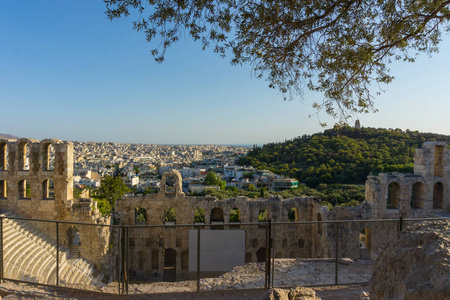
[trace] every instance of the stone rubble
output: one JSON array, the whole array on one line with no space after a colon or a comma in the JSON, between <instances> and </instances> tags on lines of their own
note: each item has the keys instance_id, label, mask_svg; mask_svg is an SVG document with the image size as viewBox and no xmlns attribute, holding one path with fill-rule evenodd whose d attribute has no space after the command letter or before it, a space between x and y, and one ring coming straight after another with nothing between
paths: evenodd
<instances>
[{"instance_id":1,"label":"stone rubble","mask_svg":"<svg viewBox=\"0 0 450 300\"><path fill-rule=\"evenodd\" d=\"M404 231L399 234L399 239L392 240L383 251L374 266L374 273L371 283L370 294L372 299L402 299L417 300L421 299L438 300L450 299L450 220L443 221L421 222Z\"/></svg>"}]
</instances>

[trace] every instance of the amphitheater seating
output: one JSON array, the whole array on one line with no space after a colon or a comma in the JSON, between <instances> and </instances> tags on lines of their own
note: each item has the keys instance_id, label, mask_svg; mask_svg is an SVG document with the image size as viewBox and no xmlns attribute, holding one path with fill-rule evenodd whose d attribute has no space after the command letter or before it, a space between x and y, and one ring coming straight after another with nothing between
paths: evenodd
<instances>
[{"instance_id":1,"label":"amphitheater seating","mask_svg":"<svg viewBox=\"0 0 450 300\"><path fill-rule=\"evenodd\" d=\"M17 216L10 212L1 212L0 216L4 217L3 222L3 240L4 278L54 285L56 282L56 243L41 231L32 225L30 221L9 218ZM93 266L78 255L74 255L66 248L60 245L59 250L59 284L62 285L84 288L91 286L96 287L102 286L100 281L93 276ZM75 256L79 256L76 258L70 258Z\"/></svg>"}]
</instances>

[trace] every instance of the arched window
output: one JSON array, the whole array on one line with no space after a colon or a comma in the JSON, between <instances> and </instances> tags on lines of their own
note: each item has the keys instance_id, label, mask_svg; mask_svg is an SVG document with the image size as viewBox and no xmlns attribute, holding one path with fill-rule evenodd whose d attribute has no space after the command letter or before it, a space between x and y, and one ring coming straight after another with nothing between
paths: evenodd
<instances>
[{"instance_id":1,"label":"arched window","mask_svg":"<svg viewBox=\"0 0 450 300\"><path fill-rule=\"evenodd\" d=\"M371 257L370 253L372 246L372 229L367 227L365 227L361 232L359 235L359 240L360 258L366 259Z\"/></svg>"},{"instance_id":2,"label":"arched window","mask_svg":"<svg viewBox=\"0 0 450 300\"><path fill-rule=\"evenodd\" d=\"M219 222L223 223L224 221L224 217L223 210L220 208L213 208L211 211L211 222Z\"/></svg>"},{"instance_id":3,"label":"arched window","mask_svg":"<svg viewBox=\"0 0 450 300\"><path fill-rule=\"evenodd\" d=\"M194 212L194 222L197 223L204 223L205 221L205 211L202 207L198 207Z\"/></svg>"},{"instance_id":4,"label":"arched window","mask_svg":"<svg viewBox=\"0 0 450 300\"><path fill-rule=\"evenodd\" d=\"M298 210L295 208L290 208L288 214L288 222L298 222Z\"/></svg>"},{"instance_id":5,"label":"arched window","mask_svg":"<svg viewBox=\"0 0 450 300\"><path fill-rule=\"evenodd\" d=\"M1 180L0 183L0 198L4 198L3 199L7 198L7 182L5 180Z\"/></svg>"},{"instance_id":6,"label":"arched window","mask_svg":"<svg viewBox=\"0 0 450 300\"><path fill-rule=\"evenodd\" d=\"M20 199L29 199L31 196L31 188L29 183L25 180L21 180L18 184L18 194Z\"/></svg>"},{"instance_id":7,"label":"arched window","mask_svg":"<svg viewBox=\"0 0 450 300\"><path fill-rule=\"evenodd\" d=\"M424 195L424 184L420 182L417 182L413 184L412 189L411 203L410 204L412 209L423 209L423 204L425 196Z\"/></svg>"},{"instance_id":8,"label":"arched window","mask_svg":"<svg viewBox=\"0 0 450 300\"><path fill-rule=\"evenodd\" d=\"M135 224L145 224L147 221L147 216L146 209L142 207L137 207L135 213Z\"/></svg>"},{"instance_id":9,"label":"arched window","mask_svg":"<svg viewBox=\"0 0 450 300\"><path fill-rule=\"evenodd\" d=\"M399 201L400 187L398 183L396 182L391 182L393 183L389 184L388 190L387 207L389 209L398 209L399 207Z\"/></svg>"},{"instance_id":10,"label":"arched window","mask_svg":"<svg viewBox=\"0 0 450 300\"><path fill-rule=\"evenodd\" d=\"M175 249L169 248L164 250L164 267L163 280L166 281L175 282L176 280L176 263L177 253Z\"/></svg>"},{"instance_id":11,"label":"arched window","mask_svg":"<svg viewBox=\"0 0 450 300\"><path fill-rule=\"evenodd\" d=\"M45 171L49 171L54 170L55 158L55 152L52 143L47 143L43 145L43 168Z\"/></svg>"},{"instance_id":12,"label":"arched window","mask_svg":"<svg viewBox=\"0 0 450 300\"><path fill-rule=\"evenodd\" d=\"M166 210L165 216L165 220L166 222L175 223L176 221L176 212L174 208L170 207Z\"/></svg>"},{"instance_id":13,"label":"arched window","mask_svg":"<svg viewBox=\"0 0 450 300\"><path fill-rule=\"evenodd\" d=\"M9 155L8 150L8 144L6 143L0 143L0 171L4 170L8 170L9 165L8 158Z\"/></svg>"},{"instance_id":14,"label":"arched window","mask_svg":"<svg viewBox=\"0 0 450 300\"><path fill-rule=\"evenodd\" d=\"M259 210L258 217L258 222L267 222L269 218L268 213L268 212L267 208L262 208Z\"/></svg>"},{"instance_id":15,"label":"arched window","mask_svg":"<svg viewBox=\"0 0 450 300\"><path fill-rule=\"evenodd\" d=\"M25 141L24 141L19 144L18 149L19 166L19 170L30 170L30 163L31 165L30 156L30 144Z\"/></svg>"},{"instance_id":16,"label":"arched window","mask_svg":"<svg viewBox=\"0 0 450 300\"><path fill-rule=\"evenodd\" d=\"M181 175L178 170L173 169L173 170L163 173L161 178L160 191L161 193L165 194L166 192L171 193L175 193L175 195L185 194L182 191L182 179Z\"/></svg>"},{"instance_id":17,"label":"arched window","mask_svg":"<svg viewBox=\"0 0 450 300\"><path fill-rule=\"evenodd\" d=\"M55 197L54 192L54 188L53 181L49 179L45 179L47 180L44 180L42 186L43 184L43 199L54 199Z\"/></svg>"},{"instance_id":18,"label":"arched window","mask_svg":"<svg viewBox=\"0 0 450 300\"><path fill-rule=\"evenodd\" d=\"M320 235L322 235L322 230L323 224L321 223L317 223L318 233ZM317 213L317 221L320 221L318 222L322 221L322 217L320 213Z\"/></svg>"},{"instance_id":19,"label":"arched window","mask_svg":"<svg viewBox=\"0 0 450 300\"><path fill-rule=\"evenodd\" d=\"M229 222L232 223L236 223L240 222L240 210L238 208L234 208L230 210L229 215Z\"/></svg>"},{"instance_id":20,"label":"arched window","mask_svg":"<svg viewBox=\"0 0 450 300\"><path fill-rule=\"evenodd\" d=\"M443 190L444 188L442 183L440 182L439 182L435 184L433 190L433 209L442 209L443 207Z\"/></svg>"},{"instance_id":21,"label":"arched window","mask_svg":"<svg viewBox=\"0 0 450 300\"><path fill-rule=\"evenodd\" d=\"M81 243L79 231L76 226L71 226L67 231L67 235L69 243L69 258L78 258L80 257L80 253L79 246Z\"/></svg>"},{"instance_id":22,"label":"arched window","mask_svg":"<svg viewBox=\"0 0 450 300\"><path fill-rule=\"evenodd\" d=\"M256 254L257 258L257 262L265 262L266 260L266 248L263 247L259 249Z\"/></svg>"},{"instance_id":23,"label":"arched window","mask_svg":"<svg viewBox=\"0 0 450 300\"><path fill-rule=\"evenodd\" d=\"M434 176L443 177L444 175L444 168L443 159L444 151L444 147L440 145L436 145L438 146L435 146L434 155Z\"/></svg>"},{"instance_id":24,"label":"arched window","mask_svg":"<svg viewBox=\"0 0 450 300\"><path fill-rule=\"evenodd\" d=\"M145 266L145 257L143 251L138 251L138 269L140 270L144 270Z\"/></svg>"}]
</instances>

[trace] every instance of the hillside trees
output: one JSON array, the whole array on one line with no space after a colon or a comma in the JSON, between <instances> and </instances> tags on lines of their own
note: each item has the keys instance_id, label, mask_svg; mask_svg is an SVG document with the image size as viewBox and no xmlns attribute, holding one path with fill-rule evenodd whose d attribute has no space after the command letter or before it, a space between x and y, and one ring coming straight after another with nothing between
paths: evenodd
<instances>
[{"instance_id":1,"label":"hillside trees","mask_svg":"<svg viewBox=\"0 0 450 300\"><path fill-rule=\"evenodd\" d=\"M167 48L186 35L201 42L204 49L209 46L221 56L231 55L232 65L250 64L257 78L267 78L269 87L278 89L287 100L301 94L307 89L322 92L324 96L323 103L314 103L314 107L324 110L331 115L344 118L353 112L368 112L373 110L373 95L369 88L371 84L389 84L393 78L389 73L388 64L395 60L413 62L420 52L437 53L442 31L448 29L450 1L382 0L362 1L358 0L304 1L278 0L179 0L105 0L107 18L112 19L133 15L133 30L145 32L147 41L154 42L156 46L151 52L157 62L163 62Z\"/></svg>"},{"instance_id":2,"label":"hillside trees","mask_svg":"<svg viewBox=\"0 0 450 300\"><path fill-rule=\"evenodd\" d=\"M331 184L335 183L346 184L363 184L369 174L376 175L381 172L398 172L409 173L413 172L413 161L414 149L422 147L424 140L440 140L450 142L450 137L446 136L428 133L421 133L407 130L406 132L396 129L384 129L366 128L358 129L347 126L337 127L311 136L300 137L281 143L270 143L250 151L246 158L240 158L240 165L251 165L260 169L268 169L275 173L295 178L311 187L317 187L320 183Z\"/></svg>"}]
</instances>

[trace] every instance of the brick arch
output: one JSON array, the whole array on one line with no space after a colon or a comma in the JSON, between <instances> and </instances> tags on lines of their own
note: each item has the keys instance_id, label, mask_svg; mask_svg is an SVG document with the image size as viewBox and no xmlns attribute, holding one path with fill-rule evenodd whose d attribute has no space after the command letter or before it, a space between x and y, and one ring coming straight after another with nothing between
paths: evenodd
<instances>
[{"instance_id":1,"label":"brick arch","mask_svg":"<svg viewBox=\"0 0 450 300\"><path fill-rule=\"evenodd\" d=\"M54 181L50 178L46 178L42 183L42 198L45 199L55 199L55 197L54 190L55 192Z\"/></svg>"},{"instance_id":2,"label":"brick arch","mask_svg":"<svg viewBox=\"0 0 450 300\"><path fill-rule=\"evenodd\" d=\"M411 187L411 196L410 207L413 209L422 209L424 208L425 194L425 184L420 181L416 181Z\"/></svg>"},{"instance_id":3,"label":"brick arch","mask_svg":"<svg viewBox=\"0 0 450 300\"><path fill-rule=\"evenodd\" d=\"M444 185L440 180L433 185L433 209L442 209L444 206Z\"/></svg>"},{"instance_id":4,"label":"brick arch","mask_svg":"<svg viewBox=\"0 0 450 300\"><path fill-rule=\"evenodd\" d=\"M40 142L34 139L24 138L22 138L17 141L17 156L18 162L17 169L21 171L28 171L32 170L32 165L35 163L33 158L31 154L31 148L33 144L39 143ZM28 162L28 167L27 164L27 160Z\"/></svg>"},{"instance_id":5,"label":"brick arch","mask_svg":"<svg viewBox=\"0 0 450 300\"><path fill-rule=\"evenodd\" d=\"M7 199L8 195L8 185L6 180L0 180L0 199Z\"/></svg>"},{"instance_id":6,"label":"brick arch","mask_svg":"<svg viewBox=\"0 0 450 300\"><path fill-rule=\"evenodd\" d=\"M8 139L0 139L0 171L4 171L9 169L9 150L11 146L10 140Z\"/></svg>"},{"instance_id":7,"label":"brick arch","mask_svg":"<svg viewBox=\"0 0 450 300\"><path fill-rule=\"evenodd\" d=\"M398 181L390 181L392 182L388 182L387 197L386 207L389 209L397 209L399 208L400 198L400 185Z\"/></svg>"},{"instance_id":8,"label":"brick arch","mask_svg":"<svg viewBox=\"0 0 450 300\"><path fill-rule=\"evenodd\" d=\"M295 207L289 207L287 217L288 222L298 222L299 220L299 212L297 208Z\"/></svg>"},{"instance_id":9,"label":"brick arch","mask_svg":"<svg viewBox=\"0 0 450 300\"><path fill-rule=\"evenodd\" d=\"M218 207L214 207L211 211L211 213L210 218L211 222L224 222L224 213L222 208Z\"/></svg>"},{"instance_id":10,"label":"brick arch","mask_svg":"<svg viewBox=\"0 0 450 300\"><path fill-rule=\"evenodd\" d=\"M162 174L161 181L160 193L162 194L166 194L166 182L168 177L174 177L175 179L175 186L174 184L175 195L185 195L182 191L182 178L180 172L177 170L173 169L169 171Z\"/></svg>"},{"instance_id":11,"label":"brick arch","mask_svg":"<svg viewBox=\"0 0 450 300\"><path fill-rule=\"evenodd\" d=\"M30 199L31 197L31 189L32 189L31 185L29 186L30 188L30 194L27 194L26 189L27 191L27 184L30 184L27 180L22 178L21 180L20 178L17 184L18 193L18 199Z\"/></svg>"},{"instance_id":12,"label":"brick arch","mask_svg":"<svg viewBox=\"0 0 450 300\"><path fill-rule=\"evenodd\" d=\"M64 143L60 140L56 139L46 139L41 141L41 150L40 148L42 163L41 161L42 170L46 171L50 171L54 170L54 166L56 162L56 158L55 154L50 153L50 151L52 147L54 152L56 149L55 145ZM51 165L52 160L53 162L53 168Z\"/></svg>"}]
</instances>

